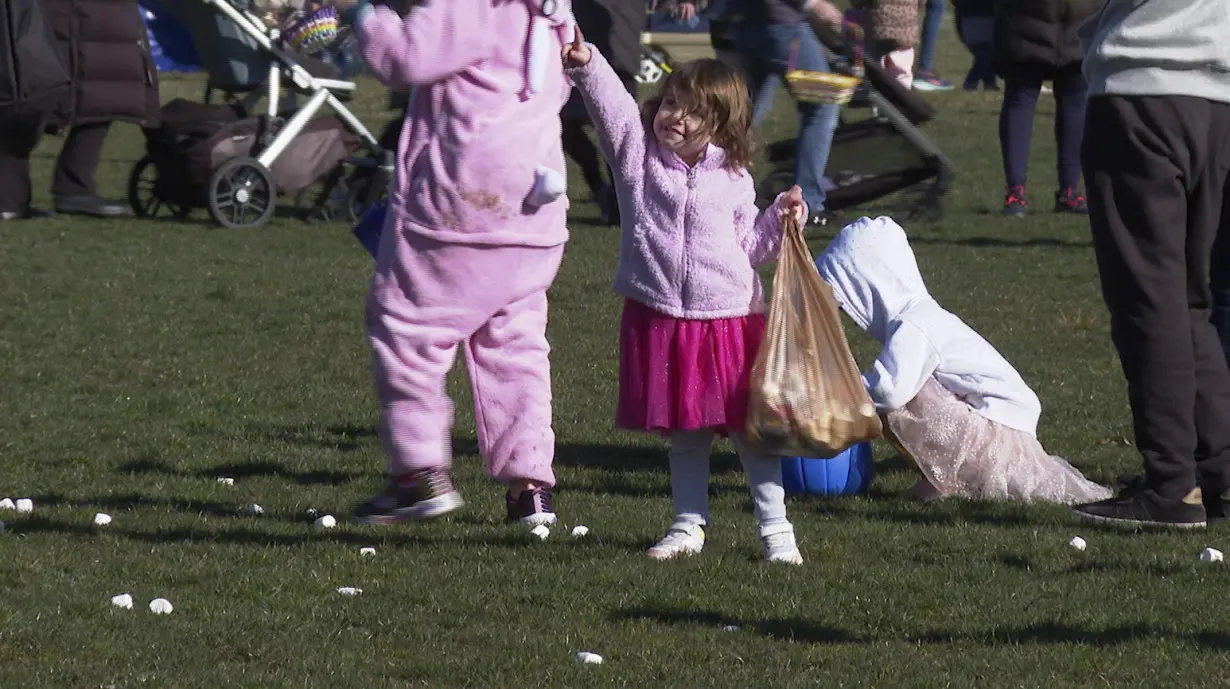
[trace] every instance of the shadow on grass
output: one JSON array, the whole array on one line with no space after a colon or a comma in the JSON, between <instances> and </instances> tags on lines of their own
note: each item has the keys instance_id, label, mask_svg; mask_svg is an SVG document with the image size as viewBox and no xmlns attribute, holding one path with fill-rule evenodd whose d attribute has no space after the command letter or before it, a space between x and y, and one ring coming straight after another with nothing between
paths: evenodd
<instances>
[{"instance_id":1,"label":"shadow on grass","mask_svg":"<svg viewBox=\"0 0 1230 689\"><path fill-rule=\"evenodd\" d=\"M714 611L696 611L640 606L613 611L611 621L650 621L672 626L683 625L709 626L719 629L732 625L780 641L831 645L901 643L928 644L1003 646L1065 644L1104 647L1116 646L1137 641L1154 640L1174 641L1212 650L1230 650L1230 632L1177 632L1149 624L1122 625L1105 629L1085 629L1074 625L1046 622L1020 627L998 627L981 631L929 631L921 634L892 637L881 635L866 635L797 618L746 621Z\"/></svg>"},{"instance_id":2,"label":"shadow on grass","mask_svg":"<svg viewBox=\"0 0 1230 689\"><path fill-rule=\"evenodd\" d=\"M60 534L80 536L104 536L140 542L160 544L185 543L272 547L298 547L322 543L334 543L352 546L410 547L471 546L523 549L530 545L528 536L520 530L506 529L501 533L485 533L458 535L443 533L435 529L426 529L419 533L406 529L383 529L376 531L336 531L304 533L274 533L257 528L237 527L206 529L178 527L150 531L113 526L102 529L84 523L66 522L40 517L33 517L11 524L8 529L10 534L18 536L37 534Z\"/></svg>"}]
</instances>

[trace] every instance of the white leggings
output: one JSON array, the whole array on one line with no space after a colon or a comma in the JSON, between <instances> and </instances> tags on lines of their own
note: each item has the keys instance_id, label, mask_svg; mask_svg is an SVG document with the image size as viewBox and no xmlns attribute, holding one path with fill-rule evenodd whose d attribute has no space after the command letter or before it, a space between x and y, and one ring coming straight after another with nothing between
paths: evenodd
<instances>
[{"instance_id":1,"label":"white leggings","mask_svg":"<svg viewBox=\"0 0 1230 689\"><path fill-rule=\"evenodd\" d=\"M677 524L707 525L709 521L708 489L711 447L716 433L710 430L693 431L677 431L672 434L669 456L672 490ZM755 514L762 534L776 531L787 524L780 458L760 454L748 449L742 434L731 434L731 439L738 453L752 493Z\"/></svg>"}]
</instances>

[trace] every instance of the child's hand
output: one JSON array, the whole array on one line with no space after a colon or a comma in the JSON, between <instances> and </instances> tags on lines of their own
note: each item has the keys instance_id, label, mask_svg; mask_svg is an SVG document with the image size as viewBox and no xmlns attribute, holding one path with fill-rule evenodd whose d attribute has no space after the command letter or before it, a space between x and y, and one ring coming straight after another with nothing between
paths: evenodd
<instances>
[{"instance_id":1,"label":"child's hand","mask_svg":"<svg viewBox=\"0 0 1230 689\"><path fill-rule=\"evenodd\" d=\"M796 185L779 197L776 203L779 210L783 215L789 213L793 214L801 223L805 221L804 215L805 209L801 188Z\"/></svg>"},{"instance_id":2,"label":"child's hand","mask_svg":"<svg viewBox=\"0 0 1230 689\"><path fill-rule=\"evenodd\" d=\"M575 27L574 39L572 43L564 46L561 55L564 68L568 69L582 67L589 63L592 57L592 51L585 45L582 33L579 27Z\"/></svg>"}]
</instances>

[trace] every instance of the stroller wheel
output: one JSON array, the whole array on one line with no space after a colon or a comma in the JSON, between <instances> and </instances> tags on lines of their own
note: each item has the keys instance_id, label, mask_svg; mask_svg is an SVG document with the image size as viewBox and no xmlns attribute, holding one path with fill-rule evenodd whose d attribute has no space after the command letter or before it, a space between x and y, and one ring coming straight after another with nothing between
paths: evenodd
<instances>
[{"instance_id":1,"label":"stroller wheel","mask_svg":"<svg viewBox=\"0 0 1230 689\"><path fill-rule=\"evenodd\" d=\"M277 199L276 187L271 172L254 158L240 157L227 161L212 174L208 189L208 208L210 216L219 224L227 228L255 228L264 225L274 213Z\"/></svg>"},{"instance_id":2,"label":"stroller wheel","mask_svg":"<svg viewBox=\"0 0 1230 689\"><path fill-rule=\"evenodd\" d=\"M186 218L192 210L190 206L174 200L163 198L158 188L159 174L153 158L145 155L134 166L128 179L128 199L136 218L155 218L164 215L180 220Z\"/></svg>"}]
</instances>

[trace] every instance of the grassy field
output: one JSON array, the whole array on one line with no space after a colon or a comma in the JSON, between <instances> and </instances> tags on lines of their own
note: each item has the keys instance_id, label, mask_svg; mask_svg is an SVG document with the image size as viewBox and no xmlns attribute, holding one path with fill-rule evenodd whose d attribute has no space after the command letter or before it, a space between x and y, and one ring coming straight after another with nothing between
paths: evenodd
<instances>
[{"instance_id":1,"label":"grassy field","mask_svg":"<svg viewBox=\"0 0 1230 689\"><path fill-rule=\"evenodd\" d=\"M713 467L714 523L704 555L683 562L653 563L643 555L671 518L664 445L656 439L613 431L619 299L609 290L617 253L617 231L592 224L597 210L577 197L570 249L551 299L561 525L587 524L591 536L575 542L560 528L543 544L503 524L502 489L485 478L474 449L472 412L463 370L454 375L458 483L470 506L447 522L382 529L347 522L352 505L380 487L383 457L373 430L376 415L362 302L373 264L343 225L309 225L283 218L258 231L213 228L202 213L187 223L57 219L0 226L0 496L34 498L34 513L0 512L0 683L3 687L838 686L924 687L1211 686L1225 682L1230 614L1219 602L1230 590L1226 567L1196 561L1205 545L1230 550L1227 532L1136 534L1090 528L1061 508L964 503L918 506L899 496L914 480L886 445L877 445L877 476L867 498L791 500L790 507L807 563L798 569L760 563L748 496L735 458L724 446ZM1084 220L1049 213L1055 162L1049 98L1040 103L1031 171L1038 208L1026 219L1002 219L996 94L956 92L929 96L942 115L926 129L960 168L943 223L907 225L931 290L1014 362L1043 399L1042 442L1103 483L1137 468L1121 374L1111 344ZM99 176L103 193L118 197L143 144L136 128L116 127ZM375 129L388 117L379 86L366 82L355 111ZM49 204L48 175L59 141L47 140L37 154L38 202ZM968 60L946 32L940 70L959 81ZM199 94L200 80L166 78L163 98ZM864 335L851 332L857 358L866 367L876 352ZM338 516L337 530L317 531L308 509ZM156 596L171 600L175 614L154 617L146 606ZM572 656L585 649L606 657L603 666L581 665ZM126 591L137 600L132 612L107 603ZM773 129L793 126L785 96ZM1090 542L1083 554L1065 545L1077 533ZM115 517L106 528L91 525L100 510ZM337 594L342 585L364 589L356 598ZM259 517L241 513L250 502L265 508Z\"/></svg>"}]
</instances>

